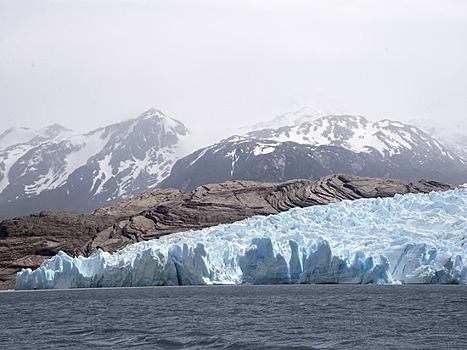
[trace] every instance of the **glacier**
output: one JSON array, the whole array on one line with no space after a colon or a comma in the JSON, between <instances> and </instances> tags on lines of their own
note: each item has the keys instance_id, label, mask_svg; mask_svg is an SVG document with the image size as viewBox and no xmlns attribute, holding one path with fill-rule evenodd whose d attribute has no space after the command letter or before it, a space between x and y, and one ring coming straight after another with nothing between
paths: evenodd
<instances>
[{"instance_id":1,"label":"glacier","mask_svg":"<svg viewBox=\"0 0 467 350\"><path fill-rule=\"evenodd\" d=\"M234 284L344 283L383 284L444 283L467 284L467 188L459 188L450 191L419 194L397 195L391 198L362 199L306 208L295 208L277 215L257 216L231 224L225 224L201 230L170 234L159 239L132 244L112 254L99 250L90 257L71 257L62 252L43 262L37 270L25 269L17 273L15 289L32 289L177 285Z\"/></svg>"}]
</instances>

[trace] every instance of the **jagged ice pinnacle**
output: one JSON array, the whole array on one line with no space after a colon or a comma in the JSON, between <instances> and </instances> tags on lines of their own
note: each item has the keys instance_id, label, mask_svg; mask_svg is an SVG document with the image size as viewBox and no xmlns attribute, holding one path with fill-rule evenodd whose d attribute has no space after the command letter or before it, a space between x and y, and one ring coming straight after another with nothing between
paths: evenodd
<instances>
[{"instance_id":1,"label":"jagged ice pinnacle","mask_svg":"<svg viewBox=\"0 0 467 350\"><path fill-rule=\"evenodd\" d=\"M242 221L201 230L172 234L156 240L137 243L112 254L100 250L88 258L80 257L73 258L62 252L44 262L37 270L24 269L17 274L16 289L133 286L211 284L341 283L456 283L467 284L467 189L457 189L449 191L426 194L397 195L392 198L363 199L307 208L296 208L284 213L267 217L258 216Z\"/></svg>"}]
</instances>

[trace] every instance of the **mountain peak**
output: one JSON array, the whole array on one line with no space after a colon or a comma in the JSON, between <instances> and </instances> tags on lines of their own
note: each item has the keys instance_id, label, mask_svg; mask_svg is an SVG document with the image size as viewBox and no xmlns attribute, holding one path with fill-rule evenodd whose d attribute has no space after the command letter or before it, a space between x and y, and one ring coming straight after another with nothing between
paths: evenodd
<instances>
[{"instance_id":1,"label":"mountain peak","mask_svg":"<svg viewBox=\"0 0 467 350\"><path fill-rule=\"evenodd\" d=\"M17 144L23 143L29 141L38 135L38 132L30 128L24 127L11 127L0 134L0 149L8 147Z\"/></svg>"},{"instance_id":2,"label":"mountain peak","mask_svg":"<svg viewBox=\"0 0 467 350\"><path fill-rule=\"evenodd\" d=\"M44 128L43 130L56 130L67 131L71 131L71 129L69 129L60 124L56 123L54 123Z\"/></svg>"},{"instance_id":3,"label":"mountain peak","mask_svg":"<svg viewBox=\"0 0 467 350\"><path fill-rule=\"evenodd\" d=\"M72 132L72 130L65 127L60 124L56 123L55 123L38 130L39 134L52 138L64 133L68 133Z\"/></svg>"},{"instance_id":4,"label":"mountain peak","mask_svg":"<svg viewBox=\"0 0 467 350\"><path fill-rule=\"evenodd\" d=\"M252 131L264 129L275 129L286 126L297 126L303 123L303 122L312 121L320 117L326 116L331 114L325 111L316 108L312 108L307 106L303 106L293 111L282 114L270 120L265 122L261 122L254 125L244 127L240 128L245 131Z\"/></svg>"},{"instance_id":5,"label":"mountain peak","mask_svg":"<svg viewBox=\"0 0 467 350\"><path fill-rule=\"evenodd\" d=\"M191 189L197 186L229 180L283 181L300 178L307 178L311 179L334 173L344 173L376 177L388 177L405 179L411 181L422 178L457 183L465 183L466 163L420 130L413 126L394 121L384 120L377 122L370 122L365 117L341 114L332 114L310 120L300 124L255 130L238 137L227 138L214 145L198 150L175 163L170 176L163 180L160 186L183 189Z\"/></svg>"},{"instance_id":6,"label":"mountain peak","mask_svg":"<svg viewBox=\"0 0 467 350\"><path fill-rule=\"evenodd\" d=\"M185 152L182 148L182 139L188 135L188 131L182 123L167 116L159 110L151 108L137 117L95 129L83 134L73 134L66 128L58 124L50 125L39 130L21 129L16 128L0 134L0 219L20 214L28 214L32 211L57 209L82 212L96 209L99 205L140 193L153 187L169 175L172 165ZM31 199L33 205L23 205Z\"/></svg>"},{"instance_id":7,"label":"mountain peak","mask_svg":"<svg viewBox=\"0 0 467 350\"><path fill-rule=\"evenodd\" d=\"M306 116L313 117L319 117L328 115L331 114L327 111L315 108L312 108L308 106L304 106L292 112L286 114L289 114L298 117L298 118Z\"/></svg>"},{"instance_id":8,"label":"mountain peak","mask_svg":"<svg viewBox=\"0 0 467 350\"><path fill-rule=\"evenodd\" d=\"M146 123L148 121L152 124L154 121L159 127L163 128L160 130L165 133L170 132L181 135L185 135L189 132L183 123L173 118L169 117L159 110L160 109L150 108L134 120L138 125L141 121Z\"/></svg>"},{"instance_id":9,"label":"mountain peak","mask_svg":"<svg viewBox=\"0 0 467 350\"><path fill-rule=\"evenodd\" d=\"M141 114L137 119L148 119L156 117L159 118L165 118L170 119L170 118L166 116L163 112L155 108L151 108Z\"/></svg>"}]
</instances>

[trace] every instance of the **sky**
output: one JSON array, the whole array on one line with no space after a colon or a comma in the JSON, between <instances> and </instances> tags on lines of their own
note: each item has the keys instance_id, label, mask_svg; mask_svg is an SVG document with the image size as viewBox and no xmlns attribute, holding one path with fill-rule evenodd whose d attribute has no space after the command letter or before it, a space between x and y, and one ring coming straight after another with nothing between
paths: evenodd
<instances>
[{"instance_id":1,"label":"sky","mask_svg":"<svg viewBox=\"0 0 467 350\"><path fill-rule=\"evenodd\" d=\"M467 113L467 1L459 0L223 0L0 0L0 132L11 126L39 128L56 122L77 131L85 131L134 117L153 107L185 123L189 129L213 131L270 120L280 114L305 106L333 113L362 115L373 121L385 118L404 121L427 118L443 122L465 120Z\"/></svg>"}]
</instances>

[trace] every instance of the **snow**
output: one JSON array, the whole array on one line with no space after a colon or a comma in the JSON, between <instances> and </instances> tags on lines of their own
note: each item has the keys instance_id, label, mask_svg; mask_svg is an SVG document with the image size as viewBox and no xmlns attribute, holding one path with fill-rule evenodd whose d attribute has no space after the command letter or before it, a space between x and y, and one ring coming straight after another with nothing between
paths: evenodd
<instances>
[{"instance_id":1,"label":"snow","mask_svg":"<svg viewBox=\"0 0 467 350\"><path fill-rule=\"evenodd\" d=\"M105 181L101 181L99 185L96 190L95 187L96 185L99 180L105 180L110 177L112 176L112 168L110 164L110 163L112 159L112 154L110 153L106 155L105 155L103 159L98 161L99 172L97 176L94 176L93 181L91 188L94 189L94 193L98 194L103 192Z\"/></svg>"},{"instance_id":2,"label":"snow","mask_svg":"<svg viewBox=\"0 0 467 350\"><path fill-rule=\"evenodd\" d=\"M112 255L99 250L89 259L81 256L73 258L62 252L45 262L36 270L24 269L17 274L16 289L93 287L204 284L341 283L377 283L388 284L411 283L456 283L467 284L467 189L460 189L426 194L397 195L392 198L363 199L307 208L296 208L282 214L265 217L258 216L228 225L221 225L194 232L190 231L168 235L155 240L130 245Z\"/></svg>"},{"instance_id":3,"label":"snow","mask_svg":"<svg viewBox=\"0 0 467 350\"><path fill-rule=\"evenodd\" d=\"M103 150L110 138L110 135L105 135L105 130L101 130L98 132L93 132L83 135L75 136L70 139L69 147L74 150L74 151L67 154L65 158L66 169L64 173L64 181L76 169L86 164L89 159Z\"/></svg>"},{"instance_id":4,"label":"snow","mask_svg":"<svg viewBox=\"0 0 467 350\"><path fill-rule=\"evenodd\" d=\"M325 108L317 104L313 107L309 107L307 106L301 107L293 111L282 114L266 122L261 122L257 124L243 127L239 129L244 132L266 129L276 129L285 126L298 126L302 123L312 121L320 117L330 115L334 113L339 109L334 108L336 107L329 108L330 106Z\"/></svg>"},{"instance_id":5,"label":"snow","mask_svg":"<svg viewBox=\"0 0 467 350\"><path fill-rule=\"evenodd\" d=\"M33 194L39 193L44 190L48 189L49 187L53 187L49 184L54 181L53 178L54 176L53 169L49 168L48 173L37 178L33 183L25 185L24 189L24 193L28 195Z\"/></svg>"},{"instance_id":6,"label":"snow","mask_svg":"<svg viewBox=\"0 0 467 350\"><path fill-rule=\"evenodd\" d=\"M154 186L165 178L170 174L170 169L179 157L178 154L178 147L174 146L175 147L166 147L156 150L150 149L145 152L145 157L141 160L137 159L127 160L119 163L118 172L119 174L126 173L127 175L118 179L118 190L117 197L125 196L132 187L134 180L138 178L140 175L145 174L151 175L154 181Z\"/></svg>"},{"instance_id":7,"label":"snow","mask_svg":"<svg viewBox=\"0 0 467 350\"><path fill-rule=\"evenodd\" d=\"M370 122L361 116L335 115L321 117L307 120L301 124L293 124L275 129L267 129L260 132L255 131L248 133L245 137L263 142L294 142L299 144L315 146L340 146L354 152L368 152L377 151L383 156L392 156L400 153L404 150L410 150L418 143L420 138L430 143L431 146L447 156L454 159L452 155L448 152L437 141L431 141L419 130L414 127L407 126L399 122L387 120L383 120L376 122ZM255 149L255 155L262 154L260 149Z\"/></svg>"},{"instance_id":8,"label":"snow","mask_svg":"<svg viewBox=\"0 0 467 350\"><path fill-rule=\"evenodd\" d=\"M104 129L99 134L93 135L89 134L91 143L89 149L91 150L96 146L95 154L99 153L99 159L94 161L97 163L98 171L97 175L93 179L92 191L96 194L102 194L106 189L106 182L111 179L117 182L117 191L109 194L109 200L127 196L134 190L132 184L140 176L150 175L153 180L152 188L170 174L171 167L180 156L183 151L178 144L170 145L166 147L161 146L161 138L163 135L170 134L176 135L179 140L186 138L186 135L176 133L176 128L181 125L175 120L167 117L161 112L155 109L150 109L137 118L126 122L127 128L118 142L110 146L107 143L121 131L118 127L113 133L107 133ZM131 155L128 159L122 159L115 164L114 155L110 149L117 149L130 138L141 137L146 143L145 134L137 135L135 129L136 124L143 120L149 120L155 118L154 123L156 123L157 135L159 148L155 147L151 147L145 151L143 159L138 159ZM85 154L85 148L81 152ZM91 136L95 138L94 142Z\"/></svg>"},{"instance_id":9,"label":"snow","mask_svg":"<svg viewBox=\"0 0 467 350\"><path fill-rule=\"evenodd\" d=\"M9 176L8 175L11 168L19 158L28 152L33 147L31 146L21 144L14 147L12 147L6 150L0 151L0 193L2 193L5 188L10 184Z\"/></svg>"},{"instance_id":10,"label":"snow","mask_svg":"<svg viewBox=\"0 0 467 350\"><path fill-rule=\"evenodd\" d=\"M380 132L380 140L387 146L385 150L388 150L390 156L398 153L397 151L401 148L411 149L412 147L410 143L405 138L410 140L410 136L401 131L397 134L389 132ZM384 148L378 150L381 152L385 149ZM407 138L402 137L404 136Z\"/></svg>"},{"instance_id":11,"label":"snow","mask_svg":"<svg viewBox=\"0 0 467 350\"><path fill-rule=\"evenodd\" d=\"M262 144L258 144L253 151L253 154L256 156L261 155L265 155L274 152L276 148L274 145Z\"/></svg>"},{"instance_id":12,"label":"snow","mask_svg":"<svg viewBox=\"0 0 467 350\"><path fill-rule=\"evenodd\" d=\"M36 136L40 135L40 133L29 128L19 127L13 127L15 128L10 128L4 131L0 136L0 149L6 148L10 146L27 142L31 140Z\"/></svg>"},{"instance_id":13,"label":"snow","mask_svg":"<svg viewBox=\"0 0 467 350\"><path fill-rule=\"evenodd\" d=\"M448 120L444 118L441 120L437 120L422 118L418 119L411 119L409 122L422 130L432 137L436 139L439 148L442 148L441 144L448 147L448 149L452 151L459 156L460 156L465 160L467 160L467 136L465 132L465 118L457 120ZM452 154L448 152L448 157L453 158Z\"/></svg>"},{"instance_id":14,"label":"snow","mask_svg":"<svg viewBox=\"0 0 467 350\"><path fill-rule=\"evenodd\" d=\"M206 148L200 152L196 158L191 162L190 163L188 166L191 166L197 162L200 158L204 156L204 154L211 148L209 147Z\"/></svg>"},{"instance_id":15,"label":"snow","mask_svg":"<svg viewBox=\"0 0 467 350\"><path fill-rule=\"evenodd\" d=\"M236 162L238 161L239 157L237 154L237 149L234 149L234 150L227 153L226 156L226 157L231 159L231 167L230 176L234 176L233 175L235 168Z\"/></svg>"},{"instance_id":16,"label":"snow","mask_svg":"<svg viewBox=\"0 0 467 350\"><path fill-rule=\"evenodd\" d=\"M28 195L37 195L43 191L52 189L62 186L68 179L69 175L79 168L91 162L98 168L93 179L92 187L96 194L101 194L106 191L105 182L112 178L118 169L117 191L108 195L113 199L117 196L125 196L133 191L132 183L139 176L150 176L154 181L149 185L154 186L170 174L171 166L187 151L179 145L188 137L183 131L183 125L174 119L166 117L163 113L155 109L150 109L137 118L98 129L79 135L72 135L71 131L58 125L52 125L37 131L23 128L11 128L0 134L0 145L7 144L8 148L0 149L0 193L15 181L9 177L10 170L27 152L34 151L34 154L28 155L22 176L27 176L24 193ZM142 120L152 120L149 124L158 132L157 137L167 134L176 136L180 143L159 148L155 145L149 147L143 160L132 159L121 160L116 169L111 154L114 149L119 149L118 145L125 143L132 138L141 138L146 142L144 133L137 135L134 126ZM32 171L37 170L39 163L44 163L47 158L46 164L49 168L47 174L32 174Z\"/></svg>"},{"instance_id":17,"label":"snow","mask_svg":"<svg viewBox=\"0 0 467 350\"><path fill-rule=\"evenodd\" d=\"M0 194L10 185L9 172L12 166L23 156L28 152L33 149L49 142L48 135L53 128L60 127L52 125L36 131L29 128L17 127L8 129L0 135ZM50 173L35 180L34 183L28 184L25 193L30 194L36 192L35 187L40 189L47 188L55 188L56 179L52 179L52 174ZM66 137L72 131L61 127L54 136L55 143ZM49 179L45 176L51 176ZM33 168L36 165L32 164Z\"/></svg>"},{"instance_id":18,"label":"snow","mask_svg":"<svg viewBox=\"0 0 467 350\"><path fill-rule=\"evenodd\" d=\"M98 146L97 151L101 151L99 155L101 159L97 160L98 172L93 180L92 191L96 194L100 194L104 192L106 182L111 179L116 180L117 184L117 188L116 192L110 194L109 201L118 197L125 197L132 193L134 189L132 185L135 180L141 176L150 175L152 179L152 184L149 184L149 188L153 187L169 175L171 167L180 158L183 151L178 143L164 147L151 147L145 151L143 159L137 159L131 155L128 159L120 160L116 166L110 164L115 163L114 155L111 151L107 143L116 134L108 134L106 137L100 136L101 145L98 140L93 143ZM144 113L135 121L129 119L128 127L122 140L121 143L125 143L127 138L136 137L141 137L145 138L145 135L134 135L129 133L129 131L134 131L136 123L141 120L148 119L157 118L158 140L157 145L161 145L161 139L162 135L171 134L176 134L179 140L182 140L188 136L181 134L177 134L176 129L179 122L165 116L159 110L151 109ZM114 144L113 148L119 148L120 144ZM101 134L106 134L104 130Z\"/></svg>"},{"instance_id":19,"label":"snow","mask_svg":"<svg viewBox=\"0 0 467 350\"><path fill-rule=\"evenodd\" d=\"M0 150L8 148L14 146L30 142L34 139L39 143L41 142L36 139L42 137L44 142L52 137L56 140L59 140L71 134L72 131L61 126L62 125L55 124L44 127L38 130L34 130L30 128L22 127L13 127L6 130L0 134Z\"/></svg>"}]
</instances>

